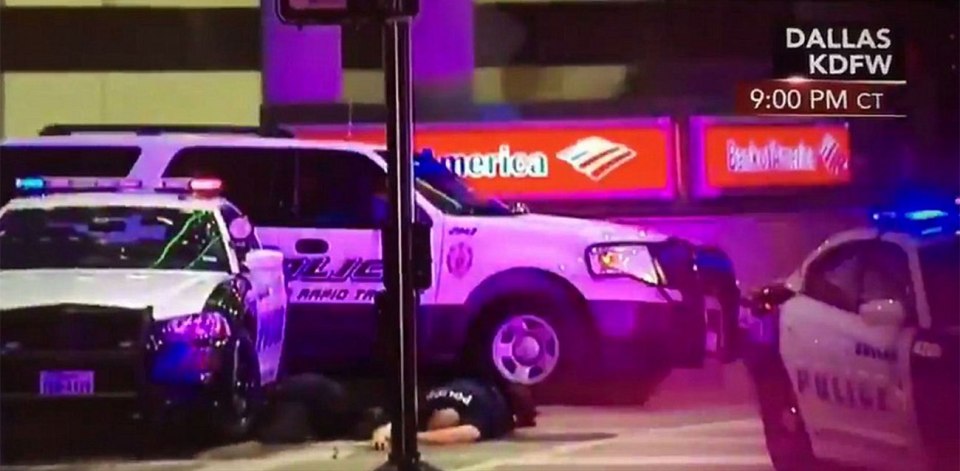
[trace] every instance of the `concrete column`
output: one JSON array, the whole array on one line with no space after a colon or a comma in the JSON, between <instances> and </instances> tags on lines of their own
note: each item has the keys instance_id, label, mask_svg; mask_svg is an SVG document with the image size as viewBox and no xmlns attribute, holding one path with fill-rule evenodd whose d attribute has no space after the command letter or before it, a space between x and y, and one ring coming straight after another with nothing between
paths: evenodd
<instances>
[{"instance_id":1,"label":"concrete column","mask_svg":"<svg viewBox=\"0 0 960 471\"><path fill-rule=\"evenodd\" d=\"M341 57L341 36L339 27L308 27L300 29L281 24L275 13L276 4L275 0L261 0L262 83L263 103L269 105L277 105L303 103L327 103L339 101L342 95L343 83L343 73Z\"/></svg>"},{"instance_id":2,"label":"concrete column","mask_svg":"<svg viewBox=\"0 0 960 471\"><path fill-rule=\"evenodd\" d=\"M413 24L413 71L416 103L418 110L430 109L430 114L456 118L458 113L473 103L473 78L475 65L474 46L474 0L421 0L421 11Z\"/></svg>"}]
</instances>

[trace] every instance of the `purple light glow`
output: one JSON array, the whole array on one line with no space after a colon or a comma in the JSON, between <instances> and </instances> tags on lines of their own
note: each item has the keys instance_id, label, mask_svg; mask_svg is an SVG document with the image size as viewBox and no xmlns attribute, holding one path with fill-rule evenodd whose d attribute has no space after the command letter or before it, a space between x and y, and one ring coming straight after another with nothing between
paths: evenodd
<instances>
[{"instance_id":1,"label":"purple light glow","mask_svg":"<svg viewBox=\"0 0 960 471\"><path fill-rule=\"evenodd\" d=\"M417 85L438 86L460 86L464 81L471 82L475 67L474 48L474 0L421 0L421 12L414 20L412 29L413 43L413 72Z\"/></svg>"},{"instance_id":2,"label":"purple light glow","mask_svg":"<svg viewBox=\"0 0 960 471\"><path fill-rule=\"evenodd\" d=\"M226 319L218 313L205 313L172 319L166 322L163 328L164 341L181 342L187 342L213 340L222 340L230 337L230 328Z\"/></svg>"},{"instance_id":3,"label":"purple light glow","mask_svg":"<svg viewBox=\"0 0 960 471\"><path fill-rule=\"evenodd\" d=\"M341 101L343 93L343 70L340 27L307 27L300 29L282 24L275 15L275 0L261 0L263 103L273 105L308 103L331 103ZM471 88L474 70L474 55L473 0L421 0L421 11L414 21L412 29L413 40L412 71L416 85L432 90Z\"/></svg>"},{"instance_id":4,"label":"purple light glow","mask_svg":"<svg viewBox=\"0 0 960 471\"><path fill-rule=\"evenodd\" d=\"M261 0L262 60L262 99L265 104L278 105L282 104L338 102L343 92L343 79L341 55L341 36L339 27L309 27L301 29L281 24L275 13L276 4L275 0Z\"/></svg>"}]
</instances>

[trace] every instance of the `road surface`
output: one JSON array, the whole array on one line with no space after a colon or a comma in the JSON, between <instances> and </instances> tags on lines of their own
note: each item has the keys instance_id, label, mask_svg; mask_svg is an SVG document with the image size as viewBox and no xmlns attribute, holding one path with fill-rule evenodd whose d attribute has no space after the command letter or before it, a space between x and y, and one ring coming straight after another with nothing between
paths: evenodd
<instances>
[{"instance_id":1,"label":"road surface","mask_svg":"<svg viewBox=\"0 0 960 471\"><path fill-rule=\"evenodd\" d=\"M675 372L661 387L655 396L644 407L571 407L555 406L543 408L538 427L521 431L510 439L455 447L423 448L425 460L447 471L577 471L598 470L621 471L768 471L772 469L763 444L762 429L740 365L694 372ZM204 451L189 459L144 461L136 462L119 459L98 458L91 461L29 466L3 466L9 470L52 471L358 471L374 468L385 461L385 453L371 450L364 442L326 442L294 447L268 447L255 443L245 443Z\"/></svg>"}]
</instances>

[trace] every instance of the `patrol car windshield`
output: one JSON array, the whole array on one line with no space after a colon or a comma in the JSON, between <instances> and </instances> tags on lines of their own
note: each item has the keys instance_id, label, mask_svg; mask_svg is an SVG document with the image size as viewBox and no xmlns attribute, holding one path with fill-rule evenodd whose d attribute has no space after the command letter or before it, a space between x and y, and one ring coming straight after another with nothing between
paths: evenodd
<instances>
[{"instance_id":1,"label":"patrol car windshield","mask_svg":"<svg viewBox=\"0 0 960 471\"><path fill-rule=\"evenodd\" d=\"M229 270L228 256L213 212L183 210L168 208L117 207L61 207L50 209L23 209L7 211L0 220L0 270L85 268L90 269L146 269L224 271Z\"/></svg>"},{"instance_id":2,"label":"patrol car windshield","mask_svg":"<svg viewBox=\"0 0 960 471\"><path fill-rule=\"evenodd\" d=\"M954 327L960 324L960 296L956 290L960 283L960 237L956 237L952 240L937 243L921 248L919 252L921 268L926 295L929 303L934 327Z\"/></svg>"},{"instance_id":3,"label":"patrol car windshield","mask_svg":"<svg viewBox=\"0 0 960 471\"><path fill-rule=\"evenodd\" d=\"M483 216L504 216L518 214L506 204L496 199L483 196L477 193L458 176L443 165L426 154L417 154L415 158L415 172L417 191L444 212L453 214ZM389 158L386 151L380 151L380 155L385 159Z\"/></svg>"}]
</instances>

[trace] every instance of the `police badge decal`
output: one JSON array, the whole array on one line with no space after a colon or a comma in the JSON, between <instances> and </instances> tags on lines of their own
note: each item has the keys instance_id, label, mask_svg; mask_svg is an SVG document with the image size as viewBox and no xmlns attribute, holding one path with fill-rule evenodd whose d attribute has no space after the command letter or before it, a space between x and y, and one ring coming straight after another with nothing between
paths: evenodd
<instances>
[{"instance_id":1,"label":"police badge decal","mask_svg":"<svg viewBox=\"0 0 960 471\"><path fill-rule=\"evenodd\" d=\"M460 242L451 246L446 257L446 261L448 272L461 279L471 269L473 258L472 248L465 243Z\"/></svg>"}]
</instances>

